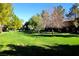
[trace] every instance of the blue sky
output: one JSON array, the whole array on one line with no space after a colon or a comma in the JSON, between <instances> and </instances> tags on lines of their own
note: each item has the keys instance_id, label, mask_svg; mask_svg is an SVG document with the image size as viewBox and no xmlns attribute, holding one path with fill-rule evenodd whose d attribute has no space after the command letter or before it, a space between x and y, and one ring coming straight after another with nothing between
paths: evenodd
<instances>
[{"instance_id":1,"label":"blue sky","mask_svg":"<svg viewBox=\"0 0 79 59\"><path fill-rule=\"evenodd\" d=\"M49 10L50 13L52 9L52 8L56 6L61 5L67 10L65 11L69 11L70 7L71 9L72 4L70 3L13 3L12 6L13 4L14 12L19 18L24 20L24 22L30 19L32 16L38 14L36 13L41 13L42 10Z\"/></svg>"}]
</instances>

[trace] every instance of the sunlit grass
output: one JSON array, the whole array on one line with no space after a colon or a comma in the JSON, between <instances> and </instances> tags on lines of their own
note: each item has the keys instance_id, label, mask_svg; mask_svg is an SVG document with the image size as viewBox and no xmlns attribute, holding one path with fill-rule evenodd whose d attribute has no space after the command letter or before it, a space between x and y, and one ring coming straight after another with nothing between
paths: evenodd
<instances>
[{"instance_id":1,"label":"sunlit grass","mask_svg":"<svg viewBox=\"0 0 79 59\"><path fill-rule=\"evenodd\" d=\"M63 32L62 36L59 36L51 35L51 37L48 33L49 36L45 36L43 33L44 36L42 36L42 33L41 36L39 36L40 34L37 34L36 35L38 36L35 36L34 37L35 34L30 34L25 33L21 32L4 32L0 34L0 45L3 45L3 47L0 47L0 51L5 50L11 49L6 46L9 44L17 45L24 46L29 45L30 46L34 45L38 46L45 47L45 45L48 45L53 46L61 44L62 45L66 45L64 44L71 45L79 45L79 36L78 35L76 36L69 36L71 37L67 36L69 37L64 37L65 35L72 35L68 33L64 34ZM63 36L63 35L64 35L64 36Z\"/></svg>"}]
</instances>

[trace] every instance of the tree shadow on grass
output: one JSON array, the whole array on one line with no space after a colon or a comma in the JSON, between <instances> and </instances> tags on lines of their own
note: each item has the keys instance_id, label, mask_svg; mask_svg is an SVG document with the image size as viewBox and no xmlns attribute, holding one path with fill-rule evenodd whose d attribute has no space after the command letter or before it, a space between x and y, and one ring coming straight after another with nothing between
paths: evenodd
<instances>
[{"instance_id":1,"label":"tree shadow on grass","mask_svg":"<svg viewBox=\"0 0 79 59\"><path fill-rule=\"evenodd\" d=\"M40 37L38 36L45 37L79 37L79 35L78 34L74 34L66 35L58 34L60 35L47 35L43 34L45 35L30 35L33 36Z\"/></svg>"},{"instance_id":2,"label":"tree shadow on grass","mask_svg":"<svg viewBox=\"0 0 79 59\"><path fill-rule=\"evenodd\" d=\"M38 37L79 37L79 34L61 34L63 33L57 34L49 34L45 32L43 33L35 33L37 34L33 33L31 33L27 34L29 33L25 34L27 33L22 32L20 33L24 33L22 34L26 36L27 35L27 36Z\"/></svg>"},{"instance_id":3,"label":"tree shadow on grass","mask_svg":"<svg viewBox=\"0 0 79 59\"><path fill-rule=\"evenodd\" d=\"M10 46L11 50L6 50L2 52L0 52L0 55L6 55L6 56L8 55L13 56L11 55L18 56L79 56L79 45L64 45L52 46L44 45L50 48L49 49L43 48L45 47L33 46L23 46L11 45L12 44L8 45L9 48Z\"/></svg>"}]
</instances>

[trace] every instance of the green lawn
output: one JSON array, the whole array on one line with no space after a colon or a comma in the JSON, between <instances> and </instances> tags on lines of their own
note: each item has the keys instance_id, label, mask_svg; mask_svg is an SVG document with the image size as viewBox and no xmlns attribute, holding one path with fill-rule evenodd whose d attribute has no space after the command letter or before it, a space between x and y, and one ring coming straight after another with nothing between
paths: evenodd
<instances>
[{"instance_id":1,"label":"green lawn","mask_svg":"<svg viewBox=\"0 0 79 59\"><path fill-rule=\"evenodd\" d=\"M67 34L69 33L58 35L60 34L53 34L55 35L48 34L50 35L44 34L30 34L19 32L4 32L0 34L0 50L1 52L7 50L11 50L11 48L6 45L10 45L23 46L37 46L42 47L48 49L48 46L52 46L65 45L79 45L79 36L75 34Z\"/></svg>"}]
</instances>

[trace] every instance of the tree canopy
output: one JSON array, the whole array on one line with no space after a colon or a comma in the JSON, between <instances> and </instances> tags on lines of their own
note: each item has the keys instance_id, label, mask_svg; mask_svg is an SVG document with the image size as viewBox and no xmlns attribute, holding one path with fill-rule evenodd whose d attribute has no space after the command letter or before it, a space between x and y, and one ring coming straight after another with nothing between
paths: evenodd
<instances>
[{"instance_id":1,"label":"tree canopy","mask_svg":"<svg viewBox=\"0 0 79 59\"><path fill-rule=\"evenodd\" d=\"M12 24L14 28L19 29L21 27L22 23L16 15L14 15L12 4L8 3L0 3L0 32L2 32L4 27L6 26L7 29L10 28L10 27ZM11 24L11 22L12 22L12 23ZM10 25L10 26L9 27L9 25ZM16 25L16 26L15 27L15 25Z\"/></svg>"}]
</instances>

